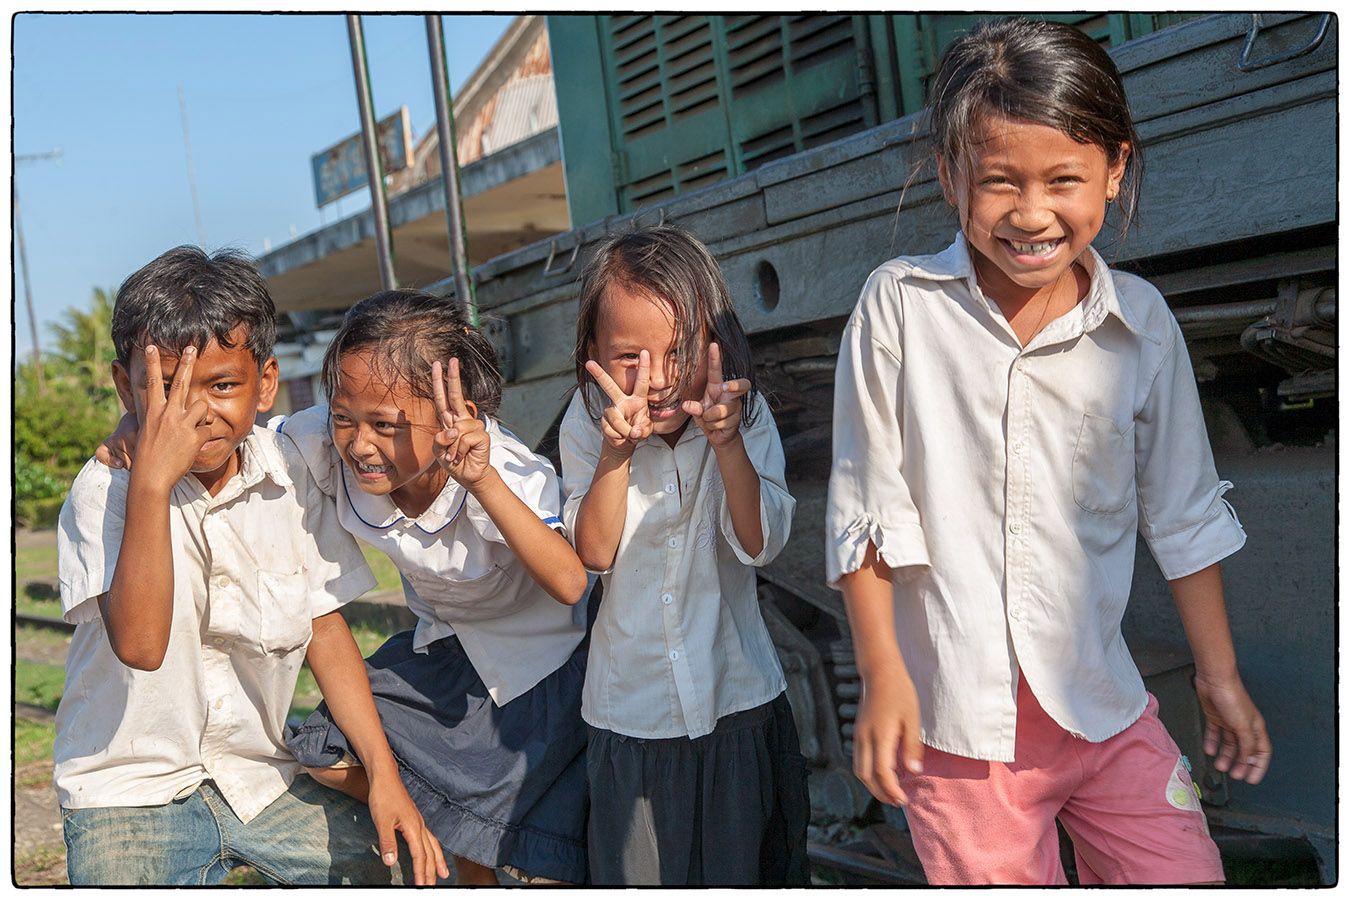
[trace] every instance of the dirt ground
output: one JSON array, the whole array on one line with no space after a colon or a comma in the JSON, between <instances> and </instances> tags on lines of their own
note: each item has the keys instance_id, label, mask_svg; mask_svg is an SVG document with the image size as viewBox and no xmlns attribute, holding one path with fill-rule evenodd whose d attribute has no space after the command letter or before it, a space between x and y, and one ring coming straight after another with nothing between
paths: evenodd
<instances>
[{"instance_id":1,"label":"dirt ground","mask_svg":"<svg viewBox=\"0 0 1350 900\"><path fill-rule=\"evenodd\" d=\"M59 807L52 783L52 765L48 760L20 767L14 774L13 882L19 886L66 885L65 851ZM25 710L25 717L34 718Z\"/></svg>"}]
</instances>

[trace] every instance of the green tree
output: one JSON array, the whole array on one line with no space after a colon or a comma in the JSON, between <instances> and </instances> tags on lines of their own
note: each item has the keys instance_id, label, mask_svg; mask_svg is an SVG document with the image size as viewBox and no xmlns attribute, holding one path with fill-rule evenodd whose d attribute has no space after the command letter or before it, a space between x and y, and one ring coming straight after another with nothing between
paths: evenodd
<instances>
[{"instance_id":1,"label":"green tree","mask_svg":"<svg viewBox=\"0 0 1350 900\"><path fill-rule=\"evenodd\" d=\"M56 343L54 352L44 354L43 365L47 383L46 393L39 394L31 364L19 366L14 383L13 433L15 499L20 519L34 525L50 525L71 480L117 423L121 411L109 367L115 355L110 334L112 303L108 292L96 288L90 310L67 309L61 324L49 326Z\"/></svg>"}]
</instances>

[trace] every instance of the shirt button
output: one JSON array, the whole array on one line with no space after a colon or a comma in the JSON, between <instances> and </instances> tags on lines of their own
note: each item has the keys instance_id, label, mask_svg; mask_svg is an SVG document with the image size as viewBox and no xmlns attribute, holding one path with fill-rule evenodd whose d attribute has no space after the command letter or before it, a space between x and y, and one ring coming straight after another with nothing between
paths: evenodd
<instances>
[{"instance_id":1,"label":"shirt button","mask_svg":"<svg viewBox=\"0 0 1350 900\"><path fill-rule=\"evenodd\" d=\"M214 704L214 708L217 710L221 709L223 703L223 699L217 699Z\"/></svg>"},{"instance_id":2,"label":"shirt button","mask_svg":"<svg viewBox=\"0 0 1350 900\"><path fill-rule=\"evenodd\" d=\"M665 492L668 494L674 494L676 491L676 487L673 483L665 485Z\"/></svg>"},{"instance_id":3,"label":"shirt button","mask_svg":"<svg viewBox=\"0 0 1350 900\"><path fill-rule=\"evenodd\" d=\"M1010 531L1015 534L1020 534L1022 530L1022 526L1020 522L1013 522L1010 526Z\"/></svg>"},{"instance_id":4,"label":"shirt button","mask_svg":"<svg viewBox=\"0 0 1350 900\"><path fill-rule=\"evenodd\" d=\"M669 538L668 544L670 548L677 548L679 543L677 538Z\"/></svg>"},{"instance_id":5,"label":"shirt button","mask_svg":"<svg viewBox=\"0 0 1350 900\"><path fill-rule=\"evenodd\" d=\"M662 603L667 605L672 604L673 598L672 594L668 593L663 593L660 598Z\"/></svg>"},{"instance_id":6,"label":"shirt button","mask_svg":"<svg viewBox=\"0 0 1350 900\"><path fill-rule=\"evenodd\" d=\"M1019 621L1023 618L1023 613L1020 607L1014 607L1009 610L1009 616L1013 619Z\"/></svg>"},{"instance_id":7,"label":"shirt button","mask_svg":"<svg viewBox=\"0 0 1350 900\"><path fill-rule=\"evenodd\" d=\"M679 652L676 650L672 650L669 655L669 658L673 661L678 660L679 656Z\"/></svg>"},{"instance_id":8,"label":"shirt button","mask_svg":"<svg viewBox=\"0 0 1350 900\"><path fill-rule=\"evenodd\" d=\"M1022 451L1023 447L1021 442L1014 443L1012 448L1015 453L1020 455Z\"/></svg>"},{"instance_id":9,"label":"shirt button","mask_svg":"<svg viewBox=\"0 0 1350 900\"><path fill-rule=\"evenodd\" d=\"M223 575L215 578L215 583L217 587L223 589L228 587L230 582L229 578Z\"/></svg>"},{"instance_id":10,"label":"shirt button","mask_svg":"<svg viewBox=\"0 0 1350 900\"><path fill-rule=\"evenodd\" d=\"M223 646L225 642L223 638L218 637L213 640L213 644L217 647Z\"/></svg>"}]
</instances>

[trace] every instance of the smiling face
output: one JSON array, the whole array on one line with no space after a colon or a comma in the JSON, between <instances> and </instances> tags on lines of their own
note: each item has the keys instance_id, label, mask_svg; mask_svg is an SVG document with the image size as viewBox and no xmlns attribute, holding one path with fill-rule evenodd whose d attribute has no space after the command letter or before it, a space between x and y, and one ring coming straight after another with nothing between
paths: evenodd
<instances>
[{"instance_id":1,"label":"smiling face","mask_svg":"<svg viewBox=\"0 0 1350 900\"><path fill-rule=\"evenodd\" d=\"M679 407L680 401L699 398L706 378L706 358L702 354L690 388L691 396L678 396L673 392L679 378L676 319L670 304L644 291L614 281L606 287L601 301L590 358L598 362L625 393L631 394L636 384L640 350L647 350L651 359L648 401L654 432L674 444L691 418Z\"/></svg>"},{"instance_id":2,"label":"smiling face","mask_svg":"<svg viewBox=\"0 0 1350 900\"><path fill-rule=\"evenodd\" d=\"M1079 143L1053 127L988 115L982 117L971 142L971 157L961 165L939 157L939 176L947 201L958 208L962 228L973 251L973 260L981 290L1004 303L1023 303L1042 290L1052 289L1087 249L1102 227L1107 200L1118 194L1128 155L1128 147L1112 165L1100 146Z\"/></svg>"},{"instance_id":3,"label":"smiling face","mask_svg":"<svg viewBox=\"0 0 1350 900\"><path fill-rule=\"evenodd\" d=\"M187 402L189 406L199 399L205 402L207 411L201 425L209 430L210 437L197 454L190 470L213 496L238 470L237 449L253 428L257 414L271 409L278 384L278 367L275 357L269 357L260 368L246 344L248 335L244 326L238 326L227 336L233 347L226 348L213 339L201 351L193 367ZM143 349L136 349L131 355L129 371L119 361L113 364L114 381L123 404L144 420L146 370ZM160 347L161 368L166 396L171 387L181 360Z\"/></svg>"},{"instance_id":4,"label":"smiling face","mask_svg":"<svg viewBox=\"0 0 1350 900\"><path fill-rule=\"evenodd\" d=\"M407 515L420 515L438 495L449 477L437 461L435 435L441 430L433 401L413 394L405 380L388 376L374 361L371 349L343 353L339 362L340 376L335 392L330 399L331 429L335 448L360 489L367 494L386 495ZM469 402L470 412L476 415L476 409Z\"/></svg>"}]
</instances>

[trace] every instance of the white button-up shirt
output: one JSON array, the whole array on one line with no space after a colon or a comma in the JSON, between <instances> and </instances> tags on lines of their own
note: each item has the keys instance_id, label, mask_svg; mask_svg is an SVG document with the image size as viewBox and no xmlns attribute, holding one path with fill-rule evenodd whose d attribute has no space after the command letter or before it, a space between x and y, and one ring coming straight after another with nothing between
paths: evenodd
<instances>
[{"instance_id":1,"label":"white button-up shirt","mask_svg":"<svg viewBox=\"0 0 1350 900\"><path fill-rule=\"evenodd\" d=\"M1185 342L1158 290L1135 276L1109 270L1094 250L1090 252L1091 289L1078 306L1050 323L1023 348L997 306L978 288L965 241L961 235L940 255L892 259L872 273L843 335L838 364L834 414L834 457L827 516L827 576L831 585L860 566L870 540L893 571L896 638L921 700L923 743L965 757L1007 762L1014 758L1018 666L1047 712L1066 730L1092 741L1105 740L1135 721L1146 705L1145 689L1119 629L1135 568L1135 530L1142 532L1166 579L1196 572L1241 548L1246 536L1222 495L1232 485L1217 478Z\"/></svg>"},{"instance_id":2,"label":"white button-up shirt","mask_svg":"<svg viewBox=\"0 0 1350 900\"><path fill-rule=\"evenodd\" d=\"M350 533L386 553L400 571L408 608L418 617L413 648L422 653L433 642L454 634L498 707L523 694L566 662L585 635L585 602L570 607L555 600L531 576L477 500L451 478L431 505L417 518L406 517L388 496L366 494L355 484L331 441L329 407L321 404L274 423L300 451L322 490L336 498L340 524ZM489 417L490 461L509 489L549 526L561 529L561 498L557 477L549 461L533 453L510 432Z\"/></svg>"},{"instance_id":3,"label":"white button-up shirt","mask_svg":"<svg viewBox=\"0 0 1350 900\"><path fill-rule=\"evenodd\" d=\"M64 619L77 625L67 657L65 691L57 713L54 778L61 805L67 808L161 805L208 779L213 779L239 819L247 823L284 792L301 768L286 748L282 731L311 634L311 621L367 591L376 583L356 543L338 524L333 503L319 491L298 455L267 430L256 427L243 443L241 471L213 498L191 474L180 480L171 492L170 513L175 605L163 664L153 672L126 667L113 653L96 599L111 588L123 536L129 473L90 461L76 478L60 515L58 562Z\"/></svg>"},{"instance_id":4,"label":"white button-up shirt","mask_svg":"<svg viewBox=\"0 0 1350 900\"><path fill-rule=\"evenodd\" d=\"M720 717L767 703L786 689L779 661L758 606L755 568L774 559L788 539L795 502L785 487L783 449L767 404L759 397L754 425L742 430L745 449L760 479L760 521L765 544L757 557L747 554L736 538L715 453L697 423L691 422L673 448L655 434L636 446L630 464L627 510L612 569L601 575L604 591L592 637L582 704L582 718L595 727L638 738L698 737L712 732ZM601 450L602 432L577 393L564 416L559 438L566 500L563 517L570 533L593 478Z\"/></svg>"}]
</instances>

